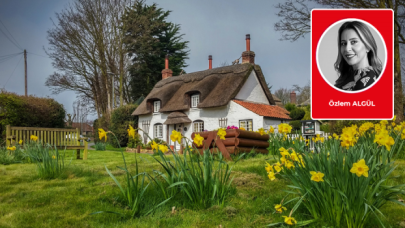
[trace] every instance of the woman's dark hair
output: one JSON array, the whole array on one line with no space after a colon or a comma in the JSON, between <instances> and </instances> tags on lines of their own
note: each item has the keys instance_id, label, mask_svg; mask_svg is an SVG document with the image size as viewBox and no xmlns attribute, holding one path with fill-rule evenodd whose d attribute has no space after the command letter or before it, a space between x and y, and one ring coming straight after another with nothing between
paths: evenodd
<instances>
[{"instance_id":1,"label":"woman's dark hair","mask_svg":"<svg viewBox=\"0 0 405 228\"><path fill-rule=\"evenodd\" d=\"M375 40L370 31L367 25L361 22L357 21L350 21L345 23L339 28L338 35L338 56L336 61L334 65L335 70L338 72L339 78L336 80L335 85L337 87L342 87L345 80L349 75L349 72L353 70L351 66L345 61L341 53L341 36L343 32L348 29L353 29L357 34L369 52L367 53L367 57L369 64L373 69L378 77L382 70L382 64L380 60L377 55L377 46Z\"/></svg>"}]
</instances>

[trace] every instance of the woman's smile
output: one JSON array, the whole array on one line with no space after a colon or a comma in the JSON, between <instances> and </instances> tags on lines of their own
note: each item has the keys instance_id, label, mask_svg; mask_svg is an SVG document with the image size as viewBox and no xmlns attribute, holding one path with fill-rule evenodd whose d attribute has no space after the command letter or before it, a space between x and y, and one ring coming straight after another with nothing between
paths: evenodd
<instances>
[{"instance_id":1,"label":"woman's smile","mask_svg":"<svg viewBox=\"0 0 405 228\"><path fill-rule=\"evenodd\" d=\"M367 57L367 51L366 47L354 29L347 29L342 32L341 41L341 53L346 62L353 67L353 69L365 68L365 67L369 66L368 60Z\"/></svg>"}]
</instances>

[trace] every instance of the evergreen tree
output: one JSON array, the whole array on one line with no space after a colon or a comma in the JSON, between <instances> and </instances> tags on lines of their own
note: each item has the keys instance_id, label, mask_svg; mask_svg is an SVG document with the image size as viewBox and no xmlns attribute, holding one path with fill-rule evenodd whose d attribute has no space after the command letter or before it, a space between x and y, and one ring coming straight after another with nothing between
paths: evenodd
<instances>
[{"instance_id":1,"label":"evergreen tree","mask_svg":"<svg viewBox=\"0 0 405 228\"><path fill-rule=\"evenodd\" d=\"M165 11L161 8L158 8L156 4L148 5L144 4L144 1L137 1L126 13L123 18L124 24L124 30L126 34L125 44L129 55L131 57L132 63L129 68L131 93L132 99L136 100L143 96L146 97L153 88L156 83L162 79L161 71L165 68L165 55L169 54L169 67L173 72L173 76L179 75L183 68L187 66L184 59L188 59L188 41L181 41L184 34L180 34L180 25L166 21L171 11Z\"/></svg>"}]
</instances>

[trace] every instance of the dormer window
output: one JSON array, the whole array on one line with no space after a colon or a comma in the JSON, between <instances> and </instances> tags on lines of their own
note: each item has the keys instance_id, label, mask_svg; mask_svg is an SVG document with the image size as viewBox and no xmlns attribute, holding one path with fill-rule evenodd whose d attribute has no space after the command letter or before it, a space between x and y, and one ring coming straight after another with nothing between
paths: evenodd
<instances>
[{"instance_id":1,"label":"dormer window","mask_svg":"<svg viewBox=\"0 0 405 228\"><path fill-rule=\"evenodd\" d=\"M160 101L154 101L154 113L155 113L159 112L160 108Z\"/></svg>"},{"instance_id":2,"label":"dormer window","mask_svg":"<svg viewBox=\"0 0 405 228\"><path fill-rule=\"evenodd\" d=\"M195 95L191 95L191 107L193 108L197 108L197 107L199 103L199 99L200 101L199 96L199 94L193 94Z\"/></svg>"}]
</instances>

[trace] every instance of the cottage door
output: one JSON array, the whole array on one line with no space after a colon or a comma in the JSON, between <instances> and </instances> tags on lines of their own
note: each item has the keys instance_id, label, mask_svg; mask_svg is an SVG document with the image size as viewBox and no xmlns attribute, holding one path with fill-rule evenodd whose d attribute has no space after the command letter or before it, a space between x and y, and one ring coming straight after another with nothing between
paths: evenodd
<instances>
[{"instance_id":1,"label":"cottage door","mask_svg":"<svg viewBox=\"0 0 405 228\"><path fill-rule=\"evenodd\" d=\"M176 131L181 132L182 132L183 124L181 123L177 125L176 130ZM180 149L181 144L177 142L175 144L176 151L179 151Z\"/></svg>"}]
</instances>

